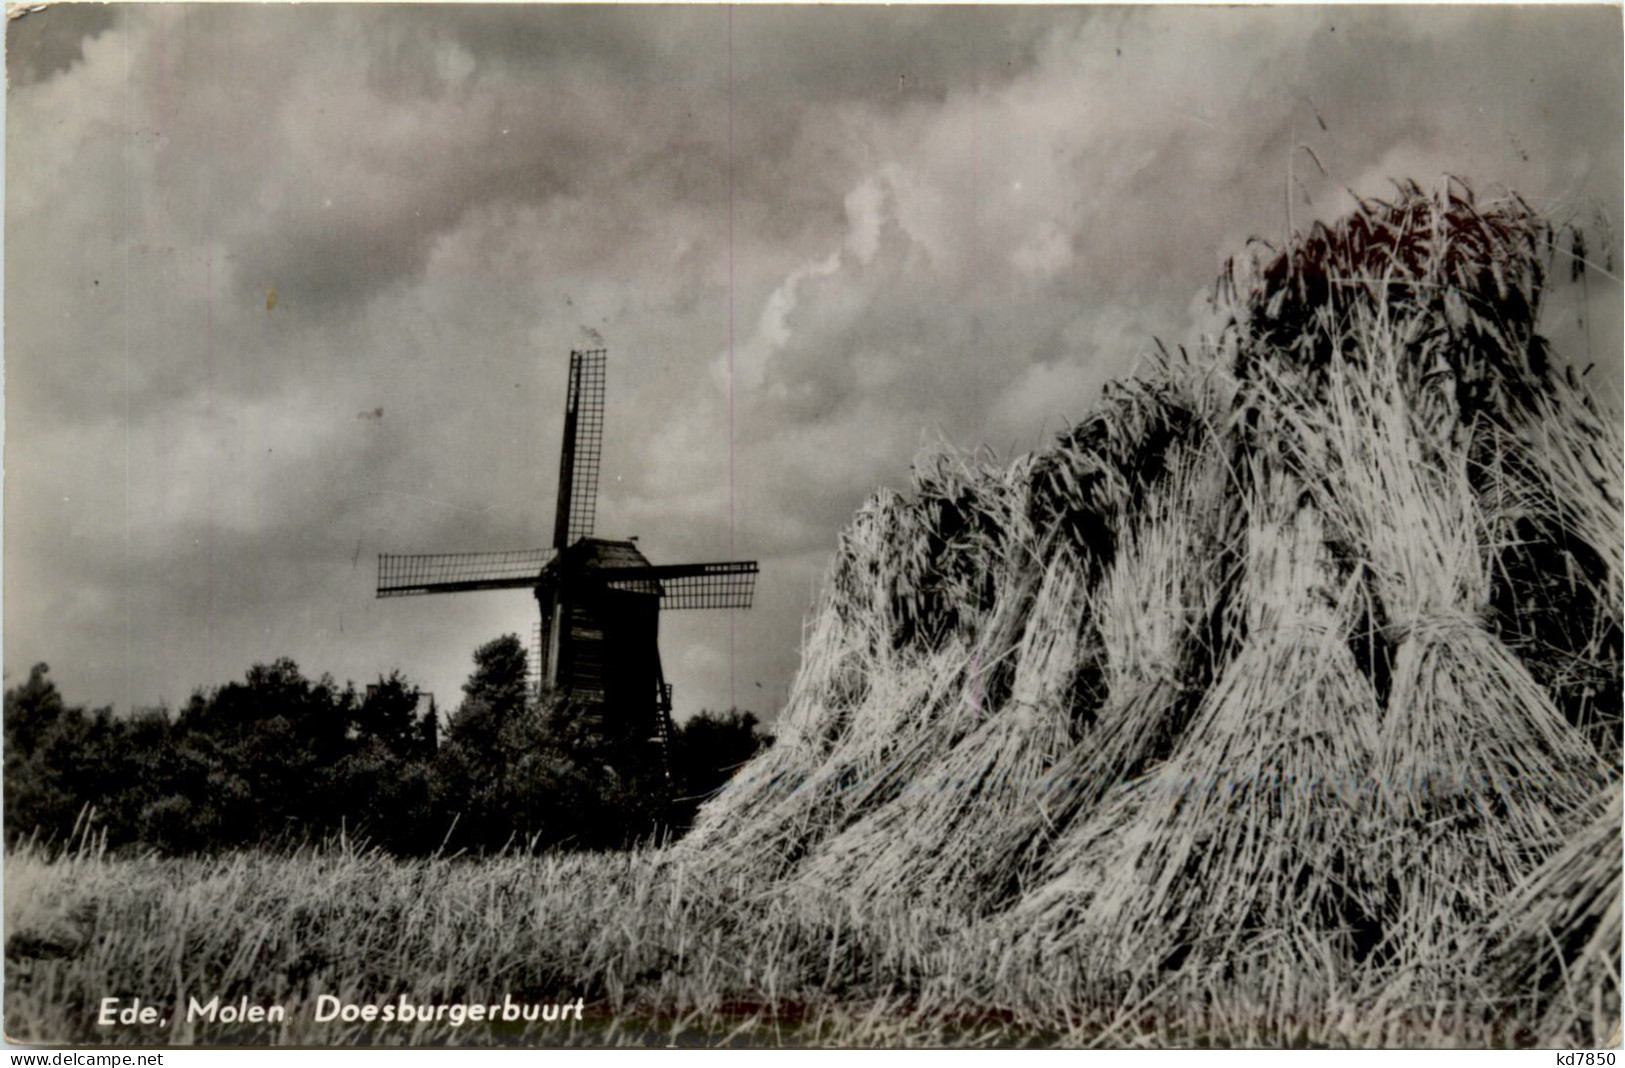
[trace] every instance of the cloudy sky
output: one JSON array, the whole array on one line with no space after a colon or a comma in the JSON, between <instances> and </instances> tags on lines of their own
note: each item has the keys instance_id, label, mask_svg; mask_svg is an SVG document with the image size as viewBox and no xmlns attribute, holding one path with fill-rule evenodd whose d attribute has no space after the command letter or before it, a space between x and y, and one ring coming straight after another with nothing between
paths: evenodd
<instances>
[{"instance_id":1,"label":"cloudy sky","mask_svg":"<svg viewBox=\"0 0 1625 1068\"><path fill-rule=\"evenodd\" d=\"M376 553L526 548L549 542L568 350L601 340L611 350L600 534L634 536L656 562L755 557L763 566L752 613L668 613L662 648L681 714L734 703L772 718L794 670L802 626L841 526L875 486L905 484L913 454L937 439L1009 453L1033 447L1076 416L1157 337L1180 342L1200 328L1204 290L1246 238L1341 212L1350 190L1381 194L1389 177L1455 174L1514 188L1561 218L1618 220L1621 183L1620 13L1607 8L1304 9L222 6L62 4L9 23L6 143L4 645L7 684L44 659L73 702L171 706L278 655L359 683L398 666L453 706L476 644L509 630L528 637L535 610L526 592L375 601ZM1568 337L1617 380L1619 287L1597 273L1561 317Z\"/></svg>"}]
</instances>

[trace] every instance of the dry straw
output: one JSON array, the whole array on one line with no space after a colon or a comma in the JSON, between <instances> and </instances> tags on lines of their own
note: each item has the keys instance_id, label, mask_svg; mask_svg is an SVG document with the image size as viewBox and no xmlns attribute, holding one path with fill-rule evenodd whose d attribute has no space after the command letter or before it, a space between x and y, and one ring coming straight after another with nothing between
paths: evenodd
<instances>
[{"instance_id":1,"label":"dry straw","mask_svg":"<svg viewBox=\"0 0 1625 1068\"><path fill-rule=\"evenodd\" d=\"M1389 841L1400 906L1385 932L1384 951L1409 958L1418 969L1447 966L1480 937L1475 925L1510 887L1561 842L1575 812L1607 774L1604 761L1488 626L1493 552L1468 472L1472 427L1458 425L1441 435L1413 405L1402 383L1401 361L1417 346L1410 324L1389 322L1379 311L1352 322L1368 360L1359 374L1340 364L1327 369L1324 404L1318 407L1281 385L1271 400L1286 415L1298 465L1318 475L1312 486L1345 548L1369 577L1391 669L1378 749L1378 797L1385 822L1397 832Z\"/></svg>"},{"instance_id":2,"label":"dry straw","mask_svg":"<svg viewBox=\"0 0 1625 1068\"><path fill-rule=\"evenodd\" d=\"M962 454L940 451L921 457L911 497L879 492L844 535L785 716L786 739L743 771L739 780L703 810L695 830L680 848L683 855L720 868L745 869L766 880L785 873L815 844L839 832L901 791L920 768L977 725L1008 682L1009 662L1032 598L1034 581L1014 560L1032 559L1023 468L1001 469Z\"/></svg>"},{"instance_id":3,"label":"dry straw","mask_svg":"<svg viewBox=\"0 0 1625 1068\"><path fill-rule=\"evenodd\" d=\"M1227 512L1212 510L1212 501L1222 499L1230 474L1210 441L1186 446L1168 461L1168 476L1117 538L1116 555L1088 602L1090 661L1079 670L1093 669L1090 687L1078 687L1074 695L1073 744L1025 794L1026 804L1006 814L982 840L983 870L978 881L961 895L985 908L1006 904L1034 881L1052 842L1081 814L1092 810L1109 791L1140 774L1175 742L1220 653L1212 645L1212 629L1226 595L1225 565L1233 553L1220 526Z\"/></svg>"},{"instance_id":4,"label":"dry straw","mask_svg":"<svg viewBox=\"0 0 1625 1068\"><path fill-rule=\"evenodd\" d=\"M986 844L1027 804L1040 778L1072 741L1072 689L1085 619L1082 569L1067 553L1052 557L1014 652L1015 661L1009 694L997 708L988 708L985 720L937 762L914 777L892 802L871 810L865 818L822 847L806 866L803 879L812 887L839 890L862 898L905 886L940 908L958 905L997 873L985 871Z\"/></svg>"},{"instance_id":5,"label":"dry straw","mask_svg":"<svg viewBox=\"0 0 1625 1068\"><path fill-rule=\"evenodd\" d=\"M1502 902L1489 929L1491 968L1503 990L1522 992L1508 1006L1516 1017L1534 1018L1532 1039L1542 1046L1618 1046L1620 1038L1621 924L1621 788L1617 781L1598 791L1586 807L1587 821L1578 833Z\"/></svg>"}]
</instances>

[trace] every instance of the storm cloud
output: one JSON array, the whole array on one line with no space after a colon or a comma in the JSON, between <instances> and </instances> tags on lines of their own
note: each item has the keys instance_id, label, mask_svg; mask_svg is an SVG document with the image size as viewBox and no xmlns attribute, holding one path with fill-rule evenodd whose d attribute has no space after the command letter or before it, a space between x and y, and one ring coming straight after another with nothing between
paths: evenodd
<instances>
[{"instance_id":1,"label":"storm cloud","mask_svg":"<svg viewBox=\"0 0 1625 1068\"><path fill-rule=\"evenodd\" d=\"M903 485L916 450L939 439L1004 455L1041 445L1154 341L1185 342L1201 329L1203 292L1250 235L1275 239L1401 177L1465 176L1481 189L1513 188L1558 217L1600 226L1605 255L1621 193L1620 16L1615 8L882 8L65 4L12 20L8 32L6 320L5 645L7 681L46 659L71 700L127 706L174 702L279 655L359 683L398 666L452 705L476 644L510 629L528 638L534 607L524 592L377 602L371 596L376 552L528 548L549 540L568 349L602 339L611 351L600 533L633 536L656 562L751 556L763 565L752 615L668 614L663 649L681 713L733 703L772 717L796 663L800 630L841 525L877 485ZM1560 337L1618 383L1618 285L1598 272L1561 307Z\"/></svg>"}]
</instances>

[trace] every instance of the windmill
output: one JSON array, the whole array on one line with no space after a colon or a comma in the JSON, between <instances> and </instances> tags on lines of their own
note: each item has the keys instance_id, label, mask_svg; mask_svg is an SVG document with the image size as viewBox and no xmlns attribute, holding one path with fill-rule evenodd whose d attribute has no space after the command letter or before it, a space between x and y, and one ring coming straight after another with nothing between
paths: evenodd
<instances>
[{"instance_id":1,"label":"windmill","mask_svg":"<svg viewBox=\"0 0 1625 1068\"><path fill-rule=\"evenodd\" d=\"M606 352L601 350L571 351L553 542L550 548L497 552L379 555L376 595L383 597L526 588L533 589L540 611L536 677L539 689L563 693L576 706L596 706L630 736L648 739L669 779L671 687L664 680L658 649L658 621L661 610L750 608L758 566L754 560L654 566L632 542L592 537L603 439Z\"/></svg>"}]
</instances>

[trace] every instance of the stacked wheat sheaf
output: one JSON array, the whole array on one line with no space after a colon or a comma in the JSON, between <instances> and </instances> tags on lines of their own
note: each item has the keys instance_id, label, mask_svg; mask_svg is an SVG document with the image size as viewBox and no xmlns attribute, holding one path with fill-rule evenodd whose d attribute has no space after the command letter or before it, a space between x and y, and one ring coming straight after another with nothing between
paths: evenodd
<instances>
[{"instance_id":1,"label":"stacked wheat sheaf","mask_svg":"<svg viewBox=\"0 0 1625 1068\"><path fill-rule=\"evenodd\" d=\"M898 900L974 925L997 973L1044 976L1045 991L1095 991L1125 1012L1218 988L1247 991L1279 1020L1301 1012L1396 1013L1398 1042L1439 1021L1439 994L1508 1024L1523 1041L1617 1042L1621 956L1621 438L1619 421L1536 331L1547 273L1586 267L1572 230L1553 226L1515 197L1481 201L1458 181L1426 191L1412 183L1278 249L1258 244L1229 266L1214 295L1226 327L1200 352L1161 353L1150 372L1110 388L1096 411L1041 453L1001 466L943 450L918 462L911 494L878 493L845 530L774 745L704 809L677 859L719 877L861 913Z\"/></svg>"}]
</instances>

